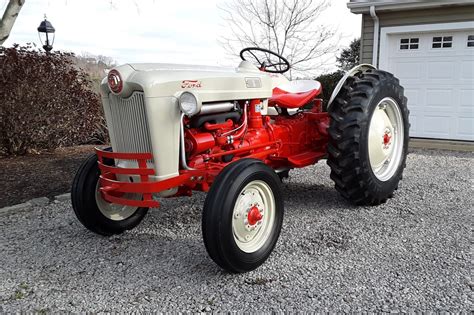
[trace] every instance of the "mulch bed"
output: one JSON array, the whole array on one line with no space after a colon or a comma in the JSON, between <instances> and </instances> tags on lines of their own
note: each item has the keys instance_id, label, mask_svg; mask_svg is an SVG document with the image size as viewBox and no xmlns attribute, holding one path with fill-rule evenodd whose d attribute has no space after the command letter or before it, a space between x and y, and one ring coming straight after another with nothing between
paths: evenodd
<instances>
[{"instance_id":1,"label":"mulch bed","mask_svg":"<svg viewBox=\"0 0 474 315\"><path fill-rule=\"evenodd\" d=\"M33 198L41 197L45 196L51 198L57 195L69 192L73 178L80 164L89 154L93 153L94 146L87 145L57 149L51 152L13 157L0 157L0 196L0 207L10 206L27 201Z\"/></svg>"}]
</instances>

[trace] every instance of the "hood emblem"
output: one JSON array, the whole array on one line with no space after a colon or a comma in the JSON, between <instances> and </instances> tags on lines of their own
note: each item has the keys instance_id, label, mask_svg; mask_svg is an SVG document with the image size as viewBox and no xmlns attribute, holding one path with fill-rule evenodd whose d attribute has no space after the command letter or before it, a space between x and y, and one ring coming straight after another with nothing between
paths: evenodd
<instances>
[{"instance_id":1,"label":"hood emblem","mask_svg":"<svg viewBox=\"0 0 474 315\"><path fill-rule=\"evenodd\" d=\"M181 86L181 88L201 88L202 86L201 81L197 80L183 80Z\"/></svg>"}]
</instances>

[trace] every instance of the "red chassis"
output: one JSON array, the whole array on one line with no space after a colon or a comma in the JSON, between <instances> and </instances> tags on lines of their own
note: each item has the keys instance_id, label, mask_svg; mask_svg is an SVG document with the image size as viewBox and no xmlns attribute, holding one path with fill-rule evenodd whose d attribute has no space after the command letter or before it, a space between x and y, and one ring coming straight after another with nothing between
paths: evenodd
<instances>
[{"instance_id":1,"label":"red chassis","mask_svg":"<svg viewBox=\"0 0 474 315\"><path fill-rule=\"evenodd\" d=\"M293 115L262 116L260 112L261 104L260 100L252 100L248 102L241 102L240 107L244 109L240 121L235 122L231 119L217 123L206 122L200 127L187 129L185 133L185 147L188 169L181 169L178 176L160 181L151 181L149 175L155 175L154 169L148 167L146 161L153 158L152 153L132 153L112 152L96 149L100 171L100 192L106 201L117 204L140 207L158 207L160 203L152 198L152 194L172 188L179 187L176 196L189 195L195 190L207 192L214 179L226 165L242 158L252 158L259 159L269 166L276 170L285 170L304 167L315 163L326 155L326 149L328 140L327 129L329 122L329 118L326 112L322 112L322 104L321 99L314 99L316 92L312 95L301 95L296 99L287 99L282 101L293 102L295 106L284 106L288 108L296 107L312 98L314 103L311 110L297 112ZM122 168L111 166L106 159L136 160L139 168ZM117 175L140 175L140 182L126 182L117 180ZM135 200L123 198L126 193L143 194L142 200ZM189 119L185 118L184 124L189 123ZM274 104L270 98L270 106Z\"/></svg>"}]
</instances>

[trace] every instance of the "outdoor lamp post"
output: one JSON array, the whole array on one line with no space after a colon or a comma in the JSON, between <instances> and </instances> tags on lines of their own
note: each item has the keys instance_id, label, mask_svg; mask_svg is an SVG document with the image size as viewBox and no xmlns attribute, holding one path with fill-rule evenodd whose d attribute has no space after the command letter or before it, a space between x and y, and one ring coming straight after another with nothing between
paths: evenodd
<instances>
[{"instance_id":1,"label":"outdoor lamp post","mask_svg":"<svg viewBox=\"0 0 474 315\"><path fill-rule=\"evenodd\" d=\"M46 14L45 16L45 20L41 22L39 27L37 28L41 43L43 44L43 48L46 52L50 52L52 50L55 36L55 29L50 22L46 19ZM52 33L52 39L51 41L50 37Z\"/></svg>"}]
</instances>

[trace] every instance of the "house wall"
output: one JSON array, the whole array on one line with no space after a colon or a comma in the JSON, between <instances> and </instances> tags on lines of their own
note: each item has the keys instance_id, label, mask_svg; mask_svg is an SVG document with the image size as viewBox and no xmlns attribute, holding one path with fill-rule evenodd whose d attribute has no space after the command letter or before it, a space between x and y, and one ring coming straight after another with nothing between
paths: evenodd
<instances>
[{"instance_id":1,"label":"house wall","mask_svg":"<svg viewBox=\"0 0 474 315\"><path fill-rule=\"evenodd\" d=\"M446 6L438 8L425 9L421 10L400 11L390 12L377 12L377 16L379 17L380 27L412 25L419 24L442 23L469 21L474 21L474 5L469 5L467 6ZM374 24L372 17L368 14L363 14L362 23L361 46L361 63L372 63L373 45L374 34L373 30Z\"/></svg>"}]
</instances>

